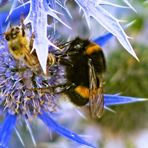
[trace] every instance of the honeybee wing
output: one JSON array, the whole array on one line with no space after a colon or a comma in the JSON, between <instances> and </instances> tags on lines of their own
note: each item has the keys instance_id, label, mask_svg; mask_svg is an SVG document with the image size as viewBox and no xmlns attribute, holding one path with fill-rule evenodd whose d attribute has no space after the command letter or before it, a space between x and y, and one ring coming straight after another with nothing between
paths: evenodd
<instances>
[{"instance_id":1,"label":"honeybee wing","mask_svg":"<svg viewBox=\"0 0 148 148\"><path fill-rule=\"evenodd\" d=\"M92 117L96 117L96 115L99 119L102 116L104 108L104 99L103 92L102 77L101 75L96 75L93 64L92 63L91 59L90 58L88 62L89 70L89 91L90 89L89 100L90 112L92 116ZM97 80L97 78L99 82L99 86L98 88Z\"/></svg>"}]
</instances>

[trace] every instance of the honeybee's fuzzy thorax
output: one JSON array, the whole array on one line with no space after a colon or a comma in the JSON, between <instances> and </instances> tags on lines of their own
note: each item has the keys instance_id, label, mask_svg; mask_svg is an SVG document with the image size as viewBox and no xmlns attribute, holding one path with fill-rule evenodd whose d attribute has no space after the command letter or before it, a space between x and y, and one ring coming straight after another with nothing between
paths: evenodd
<instances>
[{"instance_id":1,"label":"honeybee's fuzzy thorax","mask_svg":"<svg viewBox=\"0 0 148 148\"><path fill-rule=\"evenodd\" d=\"M25 56L25 54L29 52L29 46L27 38L23 37L22 37L18 35L18 37L17 38L10 41L8 43L10 53L15 57L13 58L19 59Z\"/></svg>"},{"instance_id":2,"label":"honeybee's fuzzy thorax","mask_svg":"<svg viewBox=\"0 0 148 148\"><path fill-rule=\"evenodd\" d=\"M30 53L29 44L29 40L27 36L25 34L25 30L22 28L18 26L13 26L15 27L10 27L8 31L6 32L5 33L5 39L7 40L8 44L9 50L13 57L18 60L22 60L25 56L25 55Z\"/></svg>"}]
</instances>

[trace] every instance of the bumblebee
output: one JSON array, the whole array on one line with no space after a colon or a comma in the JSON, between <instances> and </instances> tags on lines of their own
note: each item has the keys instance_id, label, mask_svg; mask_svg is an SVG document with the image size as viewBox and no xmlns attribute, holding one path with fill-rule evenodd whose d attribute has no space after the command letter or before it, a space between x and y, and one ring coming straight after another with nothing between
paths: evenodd
<instances>
[{"instance_id":1,"label":"bumblebee","mask_svg":"<svg viewBox=\"0 0 148 148\"><path fill-rule=\"evenodd\" d=\"M34 71L38 71L40 70L40 66L39 62L35 49L33 49L33 45L35 37L34 33L33 32L30 38L26 35L26 33L25 26L22 18L21 23L21 25L19 26L14 26L9 28L7 32L4 33L5 39L7 40L9 51L14 58L19 61L23 62L26 66L30 68ZM54 57L50 52L48 55L48 64L51 66L54 62Z\"/></svg>"},{"instance_id":2,"label":"bumblebee","mask_svg":"<svg viewBox=\"0 0 148 148\"><path fill-rule=\"evenodd\" d=\"M66 77L67 81L67 85L68 87L63 91L74 104L79 106L83 106L87 104L89 102L90 111L92 116L95 117L101 117L103 112L104 107L103 88L103 73L105 72L106 68L105 58L102 50L100 46L86 39L82 39L78 37L77 37L69 43L69 45L66 51L62 57L60 59L60 64L64 66L65 68Z\"/></svg>"}]
</instances>

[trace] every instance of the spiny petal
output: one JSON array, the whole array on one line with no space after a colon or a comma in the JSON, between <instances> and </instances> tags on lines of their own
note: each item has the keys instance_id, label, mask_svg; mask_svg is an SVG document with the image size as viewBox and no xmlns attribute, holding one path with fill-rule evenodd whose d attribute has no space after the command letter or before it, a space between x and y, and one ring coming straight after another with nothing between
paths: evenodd
<instances>
[{"instance_id":1,"label":"spiny petal","mask_svg":"<svg viewBox=\"0 0 148 148\"><path fill-rule=\"evenodd\" d=\"M130 4L128 0L123 0L133 11L137 12L135 8Z\"/></svg>"},{"instance_id":2,"label":"spiny petal","mask_svg":"<svg viewBox=\"0 0 148 148\"><path fill-rule=\"evenodd\" d=\"M1 129L0 130L0 147L6 147L9 142L10 136L13 129L15 125L16 120L16 116L14 115L7 114L4 121Z\"/></svg>"},{"instance_id":3,"label":"spiny petal","mask_svg":"<svg viewBox=\"0 0 148 148\"><path fill-rule=\"evenodd\" d=\"M107 41L113 37L113 34L109 33L106 34L101 36L93 40L93 42L94 42L102 47L103 46L107 43L105 42L109 42Z\"/></svg>"},{"instance_id":4,"label":"spiny petal","mask_svg":"<svg viewBox=\"0 0 148 148\"><path fill-rule=\"evenodd\" d=\"M54 130L58 133L70 139L79 143L87 146L95 148L94 147L94 146L85 141L80 137L74 133L65 128L60 125L55 121L52 119L50 115L45 112L42 112L41 116L40 114L39 117L48 127L53 129Z\"/></svg>"},{"instance_id":5,"label":"spiny petal","mask_svg":"<svg viewBox=\"0 0 148 148\"><path fill-rule=\"evenodd\" d=\"M110 14L112 13L110 13L101 6L101 5L102 4L98 5L97 4L95 1L89 0L84 1L80 0L76 0L76 1L80 7L81 7L84 12L84 14L87 14L87 16L91 16L99 22L97 23L99 23L107 30L115 36L116 36L119 41L124 48L134 57L138 60L139 60L130 43L128 39L128 37L122 28L119 22L115 17Z\"/></svg>"},{"instance_id":6,"label":"spiny petal","mask_svg":"<svg viewBox=\"0 0 148 148\"><path fill-rule=\"evenodd\" d=\"M15 132L18 137L18 138L23 146L25 147L25 144L18 130L15 128Z\"/></svg>"},{"instance_id":7,"label":"spiny petal","mask_svg":"<svg viewBox=\"0 0 148 148\"><path fill-rule=\"evenodd\" d=\"M107 1L101 0L102 1L99 0L98 4L103 5L107 5L120 8L129 8L126 6L124 6L112 3Z\"/></svg>"},{"instance_id":8,"label":"spiny petal","mask_svg":"<svg viewBox=\"0 0 148 148\"><path fill-rule=\"evenodd\" d=\"M35 148L37 146L36 141L33 134L32 130L29 124L28 120L25 119L26 126L30 134L32 141L34 145Z\"/></svg>"},{"instance_id":9,"label":"spiny petal","mask_svg":"<svg viewBox=\"0 0 148 148\"><path fill-rule=\"evenodd\" d=\"M14 0L11 6L11 8L7 17L6 20L7 22L7 18L8 19L10 15L13 11L17 4L17 0Z\"/></svg>"},{"instance_id":10,"label":"spiny petal","mask_svg":"<svg viewBox=\"0 0 148 148\"><path fill-rule=\"evenodd\" d=\"M61 14L60 13L49 7L46 0L43 0L44 10L45 8L46 13L56 19L68 28L70 29L72 28L65 23L64 22L64 21L59 18L58 15L55 14L57 13Z\"/></svg>"},{"instance_id":11,"label":"spiny petal","mask_svg":"<svg viewBox=\"0 0 148 148\"><path fill-rule=\"evenodd\" d=\"M113 34L111 33L107 33L97 38L92 40L94 42L102 47L103 46L113 37ZM125 24L124 29L126 29L133 25L136 21L134 20L132 21L126 25Z\"/></svg>"},{"instance_id":12,"label":"spiny petal","mask_svg":"<svg viewBox=\"0 0 148 148\"><path fill-rule=\"evenodd\" d=\"M30 3L28 2L25 3L19 6L14 9L13 10L10 14L9 17L8 17L6 22L11 21L9 22L14 22L18 20L20 20L21 16L26 16L29 12L30 7Z\"/></svg>"},{"instance_id":13,"label":"spiny petal","mask_svg":"<svg viewBox=\"0 0 148 148\"><path fill-rule=\"evenodd\" d=\"M104 97L104 105L107 106L116 105L125 104L138 102L147 101L148 99L140 98L125 96L115 95L105 94Z\"/></svg>"}]
</instances>

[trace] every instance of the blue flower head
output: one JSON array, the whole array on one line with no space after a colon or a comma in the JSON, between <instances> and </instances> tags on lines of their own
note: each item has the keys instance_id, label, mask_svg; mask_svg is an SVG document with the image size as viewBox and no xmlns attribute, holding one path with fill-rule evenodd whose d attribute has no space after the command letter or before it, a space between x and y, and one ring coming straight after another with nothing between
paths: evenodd
<instances>
[{"instance_id":1,"label":"blue flower head","mask_svg":"<svg viewBox=\"0 0 148 148\"><path fill-rule=\"evenodd\" d=\"M33 32L35 36L33 47L35 49L41 66L40 73L37 73L27 66L22 62L15 59L12 54L10 54L7 43L1 37L0 46L0 113L4 116L4 120L0 126L0 148L4 148L8 146L10 136L13 130L17 131L16 128L17 121L20 116L25 120L28 127L28 119L36 118L37 117L41 120L50 128L54 130L61 135L66 137L76 142L90 147L95 147L91 144L82 139L81 137L60 125L52 118L55 112L59 109L58 103L59 96L53 93L50 89L56 84L60 84L64 79L63 69L55 64L51 67L46 67L47 60L49 51L52 50L56 51L60 49L49 39L53 38L53 41L56 42L56 29L57 25L60 21L60 25L64 25L67 30L73 29L66 23L68 19L63 21L62 18L65 15L72 19L70 14L70 10L66 6L66 1L60 0L61 1L53 0L50 1L46 0L39 0L41 1L31 0L23 3L17 7L17 0L14 0L11 9L9 13L3 13L1 12L0 16L1 16L0 20L1 32L9 25L9 22L16 22L20 20L22 13L25 18L24 23L31 25L31 32ZM105 21L103 25L110 32L93 41L97 43L102 47L114 34L120 42L133 56L137 58L131 46L125 33L117 20L108 12L103 8L103 2L97 3L91 0L86 0L85 2L80 0L76 0L76 2L80 8L84 11L88 25L90 24L89 18L90 16L94 17L98 22L101 17L105 17ZM120 95L104 95L105 103L105 107L112 105L124 104L139 101L143 101L143 99L137 98L118 96ZM55 74L48 76L43 75L48 71L52 72ZM52 20L50 24L47 22L49 15ZM3 0L0 4L1 8L5 4ZM48 33L50 29L54 30L52 34ZM32 133L30 129L33 141L35 141ZM42 88L49 88L47 90Z\"/></svg>"}]
</instances>

